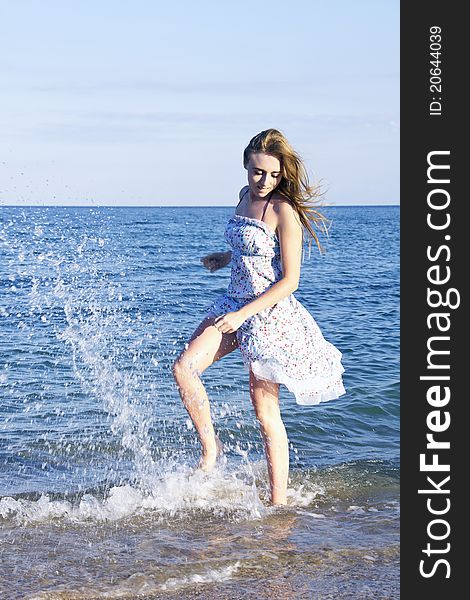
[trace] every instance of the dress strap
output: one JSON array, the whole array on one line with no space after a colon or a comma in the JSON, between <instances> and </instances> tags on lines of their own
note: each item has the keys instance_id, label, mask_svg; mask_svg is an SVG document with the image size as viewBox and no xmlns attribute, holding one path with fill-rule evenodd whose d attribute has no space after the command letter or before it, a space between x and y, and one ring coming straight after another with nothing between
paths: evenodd
<instances>
[{"instance_id":1,"label":"dress strap","mask_svg":"<svg viewBox=\"0 0 470 600\"><path fill-rule=\"evenodd\" d=\"M268 198L264 206L262 215L261 220L262 221L263 221L265 213L270 201L272 195L274 191L275 190L272 190L268 197Z\"/></svg>"},{"instance_id":2,"label":"dress strap","mask_svg":"<svg viewBox=\"0 0 470 600\"><path fill-rule=\"evenodd\" d=\"M274 192L274 190L273 189L270 193L264 206L262 216L260 220L263 221L267 207L268 207L271 197ZM238 205L237 203L237 208L249 190L249 187L244 193L240 199Z\"/></svg>"}]
</instances>

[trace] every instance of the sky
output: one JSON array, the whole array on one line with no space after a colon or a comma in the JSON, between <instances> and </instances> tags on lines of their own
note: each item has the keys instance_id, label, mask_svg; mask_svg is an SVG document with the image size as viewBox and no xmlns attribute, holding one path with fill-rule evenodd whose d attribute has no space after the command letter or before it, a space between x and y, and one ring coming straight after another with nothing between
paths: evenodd
<instances>
[{"instance_id":1,"label":"sky","mask_svg":"<svg viewBox=\"0 0 470 600\"><path fill-rule=\"evenodd\" d=\"M0 3L0 15L3 22L0 59L0 205L83 205L234 206L238 201L238 190L247 183L242 161L243 150L253 135L271 126L281 130L305 162L312 183L322 183L326 201L332 205L399 204L399 0L358 0L220 1L82 0L73 3L53 0L24 0Z\"/></svg>"}]
</instances>

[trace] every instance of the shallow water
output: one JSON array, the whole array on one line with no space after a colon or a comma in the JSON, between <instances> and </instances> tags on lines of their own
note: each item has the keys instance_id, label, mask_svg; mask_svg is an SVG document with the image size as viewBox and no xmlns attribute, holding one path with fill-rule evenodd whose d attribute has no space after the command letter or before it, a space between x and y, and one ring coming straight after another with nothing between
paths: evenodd
<instances>
[{"instance_id":1,"label":"shallow water","mask_svg":"<svg viewBox=\"0 0 470 600\"><path fill-rule=\"evenodd\" d=\"M398 470L398 207L340 207L328 210L333 222L326 256L306 255L296 296L315 317L326 337L343 352L345 397L314 407L299 407L286 388L281 387L281 407L290 442L291 475L288 507L272 508L268 501L268 481L259 432L249 398L248 377L237 351L210 367L202 376L211 400L215 426L227 452L213 475L191 474L199 453L196 435L182 405L171 375L171 364L201 319L203 307L227 286L229 272L226 268L211 274L202 268L198 259L211 251L227 249L222 234L232 208L2 208L0 231L0 388L2 395L0 430L0 542L3 577L0 592L5 598L82 598L191 597L199 591L203 597L360 598L398 598L399 475Z\"/></svg>"}]
</instances>

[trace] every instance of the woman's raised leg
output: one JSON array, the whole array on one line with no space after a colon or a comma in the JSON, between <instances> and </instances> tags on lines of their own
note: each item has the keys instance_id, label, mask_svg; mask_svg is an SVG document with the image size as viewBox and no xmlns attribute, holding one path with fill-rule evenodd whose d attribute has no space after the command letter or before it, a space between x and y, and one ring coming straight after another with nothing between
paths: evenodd
<instances>
[{"instance_id":1,"label":"woman's raised leg","mask_svg":"<svg viewBox=\"0 0 470 600\"><path fill-rule=\"evenodd\" d=\"M220 451L221 445L215 435L211 417L209 400L203 384L200 378L201 373L209 366L238 347L236 333L220 333L214 325L215 317L206 317L195 330L185 349L173 363L173 374L178 387L181 398L190 416L198 434L202 448L202 457L198 467L203 470L211 470Z\"/></svg>"},{"instance_id":2,"label":"woman's raised leg","mask_svg":"<svg viewBox=\"0 0 470 600\"><path fill-rule=\"evenodd\" d=\"M271 503L276 504L287 504L287 489L289 466L288 440L284 424L281 417L279 403L279 384L258 379L250 369L250 395L260 427L264 444L268 468L271 492Z\"/></svg>"}]
</instances>

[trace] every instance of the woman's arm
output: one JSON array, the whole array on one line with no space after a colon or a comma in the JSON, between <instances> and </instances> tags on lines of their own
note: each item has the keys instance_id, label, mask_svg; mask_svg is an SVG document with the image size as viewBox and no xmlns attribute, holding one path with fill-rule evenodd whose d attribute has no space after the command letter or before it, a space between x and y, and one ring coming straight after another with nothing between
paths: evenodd
<instances>
[{"instance_id":1,"label":"woman's arm","mask_svg":"<svg viewBox=\"0 0 470 600\"><path fill-rule=\"evenodd\" d=\"M232 256L232 251L230 250L226 252L218 252L212 253L200 259L203 264L203 266L211 272L219 269L224 267L230 263Z\"/></svg>"},{"instance_id":2,"label":"woman's arm","mask_svg":"<svg viewBox=\"0 0 470 600\"><path fill-rule=\"evenodd\" d=\"M298 287L300 276L301 257L302 245L302 229L301 224L296 213L290 204L286 202L282 202L279 206L278 221L278 231L281 253L281 261L283 277L253 301L247 304L237 311L244 320L256 314L262 310L272 306L295 291Z\"/></svg>"}]
</instances>

